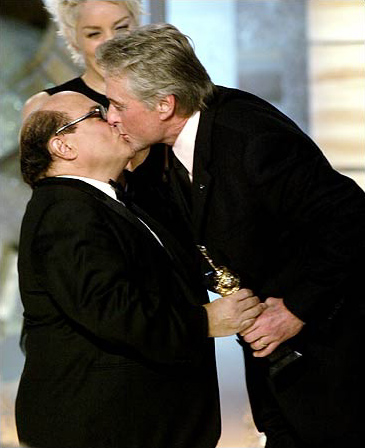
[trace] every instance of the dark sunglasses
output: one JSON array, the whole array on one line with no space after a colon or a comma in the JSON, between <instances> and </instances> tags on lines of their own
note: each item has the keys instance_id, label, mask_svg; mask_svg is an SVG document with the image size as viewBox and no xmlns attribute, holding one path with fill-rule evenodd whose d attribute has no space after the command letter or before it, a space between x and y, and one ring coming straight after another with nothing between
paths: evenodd
<instances>
[{"instance_id":1,"label":"dark sunglasses","mask_svg":"<svg viewBox=\"0 0 365 448\"><path fill-rule=\"evenodd\" d=\"M55 133L55 135L57 135L69 127L84 120L88 118L96 115L100 116L103 120L107 121L107 109L103 106L98 104L95 108L86 114L66 124L58 129Z\"/></svg>"}]
</instances>

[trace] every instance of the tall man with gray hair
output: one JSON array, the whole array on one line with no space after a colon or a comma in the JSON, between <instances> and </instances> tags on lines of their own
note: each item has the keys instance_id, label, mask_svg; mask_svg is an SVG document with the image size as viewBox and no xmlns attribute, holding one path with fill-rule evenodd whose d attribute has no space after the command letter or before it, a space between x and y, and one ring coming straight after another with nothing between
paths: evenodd
<instances>
[{"instance_id":1,"label":"tall man with gray hair","mask_svg":"<svg viewBox=\"0 0 365 448\"><path fill-rule=\"evenodd\" d=\"M360 447L363 441L360 419L364 386L362 381L361 356L364 337L364 295L360 270L365 251L365 194L353 181L335 171L312 140L300 130L296 124L269 103L249 93L214 85L193 50L187 38L171 24L143 26L127 36L117 37L99 47L97 58L106 73L107 96L110 102L107 121L117 128L122 138L137 152L148 146L160 143L173 147L169 154L171 164L167 172L146 173L151 156L134 173L136 187L134 200L146 206L151 214L162 208L154 205L154 199L165 196L168 213L177 209L186 222L186 227L179 230L179 239L194 238L196 244L205 246L215 264L228 267L265 302L266 308L251 328L243 332L247 383L254 418L258 429L267 433L267 448L311 448ZM275 377L271 377L267 358L284 342L303 355L299 362L287 366ZM145 177L150 183L142 188L140 183ZM149 187L154 194L148 197Z\"/></svg>"}]
</instances>

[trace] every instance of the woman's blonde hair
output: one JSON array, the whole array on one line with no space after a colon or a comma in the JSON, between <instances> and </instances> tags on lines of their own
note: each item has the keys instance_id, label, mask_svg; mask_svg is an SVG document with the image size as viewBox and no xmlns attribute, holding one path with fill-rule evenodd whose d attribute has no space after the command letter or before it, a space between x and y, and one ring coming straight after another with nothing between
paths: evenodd
<instances>
[{"instance_id":1,"label":"woman's blonde hair","mask_svg":"<svg viewBox=\"0 0 365 448\"><path fill-rule=\"evenodd\" d=\"M80 4L90 0L43 0L45 7L50 14L58 29L58 34L64 38L73 60L80 65L84 65L84 56L77 50L76 31L79 8ZM142 13L141 0L104 0L116 4L122 1L125 5L135 25L139 25L139 18L141 13Z\"/></svg>"}]
</instances>

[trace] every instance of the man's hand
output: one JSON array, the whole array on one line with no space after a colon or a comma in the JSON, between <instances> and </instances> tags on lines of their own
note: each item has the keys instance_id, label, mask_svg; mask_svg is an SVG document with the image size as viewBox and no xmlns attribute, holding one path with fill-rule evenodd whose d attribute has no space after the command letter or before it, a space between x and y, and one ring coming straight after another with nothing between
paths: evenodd
<instances>
[{"instance_id":1,"label":"man's hand","mask_svg":"<svg viewBox=\"0 0 365 448\"><path fill-rule=\"evenodd\" d=\"M289 311L284 304L282 298L277 298L269 297L265 302L266 307L256 320L252 326L240 332L246 342L249 343L254 352L254 357L265 357L271 353L283 342L298 334L304 326L304 322Z\"/></svg>"},{"instance_id":2,"label":"man's hand","mask_svg":"<svg viewBox=\"0 0 365 448\"><path fill-rule=\"evenodd\" d=\"M203 305L206 309L208 315L209 331L208 337L219 337L232 335L245 330L253 324L256 318L262 311L265 307L253 293L250 289L242 289L234 293L216 300L210 303Z\"/></svg>"}]
</instances>

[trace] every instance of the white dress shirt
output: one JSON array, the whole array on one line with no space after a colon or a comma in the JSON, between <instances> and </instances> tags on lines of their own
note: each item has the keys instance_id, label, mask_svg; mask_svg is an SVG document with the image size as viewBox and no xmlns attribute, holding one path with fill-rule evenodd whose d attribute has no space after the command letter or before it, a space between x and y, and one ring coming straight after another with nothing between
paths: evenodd
<instances>
[{"instance_id":1,"label":"white dress shirt","mask_svg":"<svg viewBox=\"0 0 365 448\"><path fill-rule=\"evenodd\" d=\"M187 170L191 183L193 179L193 172L194 150L195 143L200 117L200 111L193 114L187 121L185 125L180 133L177 138L172 148L175 155Z\"/></svg>"}]
</instances>

